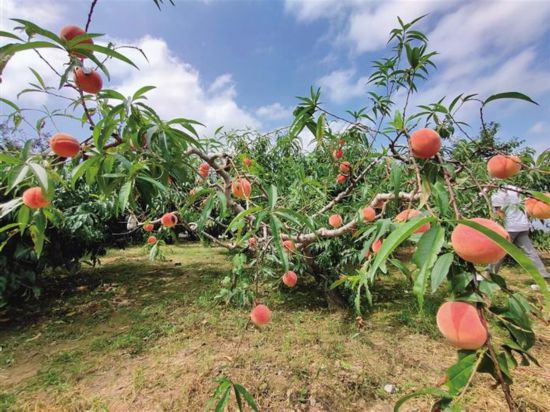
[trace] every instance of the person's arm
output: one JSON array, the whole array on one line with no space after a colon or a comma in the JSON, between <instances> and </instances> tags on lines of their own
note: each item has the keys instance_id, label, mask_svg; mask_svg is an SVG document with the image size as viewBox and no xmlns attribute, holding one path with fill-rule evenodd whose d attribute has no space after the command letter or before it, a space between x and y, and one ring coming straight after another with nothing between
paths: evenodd
<instances>
[{"instance_id":1,"label":"person's arm","mask_svg":"<svg viewBox=\"0 0 550 412\"><path fill-rule=\"evenodd\" d=\"M502 208L497 206L496 208L495 206L495 212L498 217L502 219L506 218L505 217L505 213Z\"/></svg>"}]
</instances>

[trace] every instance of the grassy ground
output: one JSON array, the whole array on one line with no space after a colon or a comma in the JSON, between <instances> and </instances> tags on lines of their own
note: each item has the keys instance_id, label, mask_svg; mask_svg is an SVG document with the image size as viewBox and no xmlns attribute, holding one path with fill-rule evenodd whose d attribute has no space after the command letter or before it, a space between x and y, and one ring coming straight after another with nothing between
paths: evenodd
<instances>
[{"instance_id":1,"label":"grassy ground","mask_svg":"<svg viewBox=\"0 0 550 412\"><path fill-rule=\"evenodd\" d=\"M0 410L202 411L215 389L217 377L227 376L249 389L263 411L391 411L396 400L402 395L437 382L457 355L439 336L435 327L434 313L440 302L437 297L427 300L427 314L419 314L402 278L396 276L384 279L375 287L377 304L365 318L365 326L360 331L348 312L328 310L324 299L301 281L293 291L277 290L269 295L267 302L274 311L273 323L261 331L247 325L249 311L215 305L214 298L221 279L231 268L223 249L204 249L197 244L169 247L167 262L149 263L142 248L134 248L110 253L99 268L85 271L75 278L72 287L57 296L46 299L34 310L30 307L15 320L4 319L0 326ZM538 340L533 352L543 367L518 368L513 392L523 410L550 411L550 327L537 324ZM505 405L500 390L492 388L489 378L478 377L465 400L466 410L505 410ZM535 299L536 294L528 289L529 279L508 267L503 273L514 285ZM428 399L418 399L403 410L425 411L430 404ZM396 385L398 392L392 395L383 390L386 384Z\"/></svg>"}]
</instances>

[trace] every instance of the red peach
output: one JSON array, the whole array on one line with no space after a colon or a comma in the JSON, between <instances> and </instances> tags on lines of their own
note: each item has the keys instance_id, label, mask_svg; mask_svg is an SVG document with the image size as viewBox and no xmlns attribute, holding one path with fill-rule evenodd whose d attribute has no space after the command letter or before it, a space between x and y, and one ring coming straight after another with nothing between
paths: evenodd
<instances>
[{"instance_id":1,"label":"red peach","mask_svg":"<svg viewBox=\"0 0 550 412\"><path fill-rule=\"evenodd\" d=\"M506 251L484 234L466 225L460 224L454 228L451 237L452 247L458 256L467 261L476 264L492 264L496 263L506 255ZM474 218L469 220L477 223L495 232L505 239L509 239L509 234L501 225L491 220L483 218Z\"/></svg>"},{"instance_id":2,"label":"red peach","mask_svg":"<svg viewBox=\"0 0 550 412\"><path fill-rule=\"evenodd\" d=\"M438 310L436 318L438 328L444 337L454 346L460 349L471 350L476 350L482 347L488 339L488 330L476 307L468 303L462 302L445 302Z\"/></svg>"},{"instance_id":3,"label":"red peach","mask_svg":"<svg viewBox=\"0 0 550 412\"><path fill-rule=\"evenodd\" d=\"M421 213L420 211L412 209L406 209L398 214L395 218L396 223L401 223L420 215ZM414 232L417 233L421 233L425 232L429 230L431 226L429 223L423 225Z\"/></svg>"},{"instance_id":4,"label":"red peach","mask_svg":"<svg viewBox=\"0 0 550 412\"><path fill-rule=\"evenodd\" d=\"M340 149L335 149L333 152L333 156L335 160L337 160L343 157L343 150L339 148Z\"/></svg>"},{"instance_id":5,"label":"red peach","mask_svg":"<svg viewBox=\"0 0 550 412\"><path fill-rule=\"evenodd\" d=\"M340 172L344 174L348 174L350 172L351 168L351 166L350 162L346 161L345 161L341 163L339 167Z\"/></svg>"},{"instance_id":6,"label":"red peach","mask_svg":"<svg viewBox=\"0 0 550 412\"><path fill-rule=\"evenodd\" d=\"M376 217L376 213L374 209L370 206L365 208L362 211L363 218L366 222L370 222L374 221Z\"/></svg>"},{"instance_id":7,"label":"red peach","mask_svg":"<svg viewBox=\"0 0 550 412\"><path fill-rule=\"evenodd\" d=\"M515 175L520 171L521 167L521 160L516 156L512 156L496 155L491 158L487 163L487 169L490 176L494 178L498 178L503 179L511 177Z\"/></svg>"},{"instance_id":8,"label":"red peach","mask_svg":"<svg viewBox=\"0 0 550 412\"><path fill-rule=\"evenodd\" d=\"M258 326L262 326L267 324L271 321L272 313L266 305L259 304L252 310L250 316L253 323Z\"/></svg>"},{"instance_id":9,"label":"red peach","mask_svg":"<svg viewBox=\"0 0 550 412\"><path fill-rule=\"evenodd\" d=\"M157 238L154 236L149 236L147 240L147 243L150 244L155 244L157 242Z\"/></svg>"},{"instance_id":10,"label":"red peach","mask_svg":"<svg viewBox=\"0 0 550 412\"><path fill-rule=\"evenodd\" d=\"M161 222L164 227L169 228L173 227L177 224L178 220L176 215L174 214L176 213L165 213L161 218Z\"/></svg>"},{"instance_id":11,"label":"red peach","mask_svg":"<svg viewBox=\"0 0 550 412\"><path fill-rule=\"evenodd\" d=\"M248 199L250 198L251 190L251 185L249 181L245 178L239 178L235 180L234 180L231 187L233 195L238 198L243 199Z\"/></svg>"},{"instance_id":12,"label":"red peach","mask_svg":"<svg viewBox=\"0 0 550 412\"><path fill-rule=\"evenodd\" d=\"M342 226L343 222L343 220L341 216L337 214L334 214L329 217L329 225L333 227L334 228L338 228Z\"/></svg>"},{"instance_id":13,"label":"red peach","mask_svg":"<svg viewBox=\"0 0 550 412\"><path fill-rule=\"evenodd\" d=\"M22 199L24 204L28 207L32 209L36 209L43 208L49 205L50 203L46 198L43 193L42 187L33 187L28 189L23 192Z\"/></svg>"},{"instance_id":14,"label":"red peach","mask_svg":"<svg viewBox=\"0 0 550 412\"><path fill-rule=\"evenodd\" d=\"M79 142L75 138L68 134L64 133L57 133L50 139L49 143L50 147L55 154L62 157L71 157L76 156L79 152L81 147Z\"/></svg>"},{"instance_id":15,"label":"red peach","mask_svg":"<svg viewBox=\"0 0 550 412\"><path fill-rule=\"evenodd\" d=\"M101 76L94 70L83 69L79 67L75 69L74 78L75 84L80 91L88 93L95 94L101 91L103 84Z\"/></svg>"},{"instance_id":16,"label":"red peach","mask_svg":"<svg viewBox=\"0 0 550 412\"><path fill-rule=\"evenodd\" d=\"M428 129L424 128L416 131L411 135L410 140L410 144L412 153L414 157L425 159L431 158L439 152L441 148L441 139L438 133L432 129Z\"/></svg>"},{"instance_id":17,"label":"red peach","mask_svg":"<svg viewBox=\"0 0 550 412\"><path fill-rule=\"evenodd\" d=\"M340 174L338 175L336 180L338 184L343 184L345 183L347 178L346 177L345 175Z\"/></svg>"},{"instance_id":18,"label":"red peach","mask_svg":"<svg viewBox=\"0 0 550 412\"><path fill-rule=\"evenodd\" d=\"M297 282L297 274L293 271L288 271L283 275L282 280L285 285L291 288L295 286Z\"/></svg>"},{"instance_id":19,"label":"red peach","mask_svg":"<svg viewBox=\"0 0 550 412\"><path fill-rule=\"evenodd\" d=\"M529 216L534 218L545 219L550 219L550 205L544 202L537 199L531 198L525 199L525 208ZM546 197L550 197L550 193L545 193Z\"/></svg>"}]
</instances>

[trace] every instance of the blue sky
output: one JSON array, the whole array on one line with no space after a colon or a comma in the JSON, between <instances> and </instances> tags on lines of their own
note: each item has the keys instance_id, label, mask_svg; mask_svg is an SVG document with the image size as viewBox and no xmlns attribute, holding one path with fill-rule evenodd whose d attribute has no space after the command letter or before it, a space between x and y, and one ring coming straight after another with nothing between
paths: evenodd
<instances>
[{"instance_id":1,"label":"blue sky","mask_svg":"<svg viewBox=\"0 0 550 412\"><path fill-rule=\"evenodd\" d=\"M149 56L150 64L132 51L128 51L141 68L140 72L119 63L111 64L112 80L106 86L128 94L145 84L159 86L150 96L151 104L165 117L191 117L206 123L210 132L222 124L229 128L253 127L266 131L289 124L296 95L307 95L310 85L322 87L323 101L331 111L342 114L347 110L367 106L365 78L370 74L371 61L386 54L385 43L398 15L406 21L430 12L419 28L432 39L432 48L442 53L434 59L439 66L432 78L413 99L413 104L425 104L446 96L452 97L463 92L479 92L483 96L502 91L515 90L525 92L539 102L540 107L521 102L498 102L488 109L487 118L502 123L503 136L519 136L540 151L550 147L550 1L370 1L348 0L267 1L176 0L176 7L165 5L160 13L150 0L98 0L90 31L105 33L111 41L141 46ZM8 18L19 17L33 20L57 33L64 24L84 25L90 2L77 0L64 1L0 0L0 24L3 30L12 26ZM49 79L45 69L30 52L16 57L8 64L0 90L2 97L10 98L32 78L27 67L34 66ZM42 104L53 106L61 102L38 95L28 95L19 101L22 106L30 107ZM471 122L474 135L477 130L476 106L463 111L462 119ZM62 65L64 55L51 55L52 61Z\"/></svg>"}]
</instances>

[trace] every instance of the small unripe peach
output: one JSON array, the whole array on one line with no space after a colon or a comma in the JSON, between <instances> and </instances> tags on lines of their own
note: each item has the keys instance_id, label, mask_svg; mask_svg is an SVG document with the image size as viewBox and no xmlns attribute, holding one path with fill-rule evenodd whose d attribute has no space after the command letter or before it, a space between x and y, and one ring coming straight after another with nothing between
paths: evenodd
<instances>
[{"instance_id":1,"label":"small unripe peach","mask_svg":"<svg viewBox=\"0 0 550 412\"><path fill-rule=\"evenodd\" d=\"M345 144L345 140L343 139L339 139L337 142L337 143L339 146L343 146Z\"/></svg>"},{"instance_id":2,"label":"small unripe peach","mask_svg":"<svg viewBox=\"0 0 550 412\"><path fill-rule=\"evenodd\" d=\"M338 228L342 226L343 222L343 220L341 216L337 214L334 214L329 217L329 225L333 227L334 228Z\"/></svg>"},{"instance_id":3,"label":"small unripe peach","mask_svg":"<svg viewBox=\"0 0 550 412\"><path fill-rule=\"evenodd\" d=\"M439 308L436 318L438 328L444 337L454 346L460 349L471 350L476 350L482 347L487 340L488 336L487 328L476 307L468 303L462 302L446 302Z\"/></svg>"},{"instance_id":4,"label":"small unripe peach","mask_svg":"<svg viewBox=\"0 0 550 412\"><path fill-rule=\"evenodd\" d=\"M344 174L348 174L350 172L351 168L351 166L350 162L346 161L345 161L341 163L339 167L340 172Z\"/></svg>"},{"instance_id":5,"label":"small unripe peach","mask_svg":"<svg viewBox=\"0 0 550 412\"><path fill-rule=\"evenodd\" d=\"M295 244L292 240L288 239L290 240L284 240L283 243L282 241L283 247L287 253L290 253L294 251L295 249Z\"/></svg>"},{"instance_id":6,"label":"small unripe peach","mask_svg":"<svg viewBox=\"0 0 550 412\"><path fill-rule=\"evenodd\" d=\"M148 232L152 232L154 229L154 225L152 223L148 223L143 226L144 231Z\"/></svg>"},{"instance_id":7,"label":"small unripe peach","mask_svg":"<svg viewBox=\"0 0 550 412\"><path fill-rule=\"evenodd\" d=\"M410 139L410 143L411 149L413 156L420 158L427 159L432 157L440 151L441 147L441 139L438 133L431 129L424 128L416 131L411 135Z\"/></svg>"},{"instance_id":8,"label":"small unripe peach","mask_svg":"<svg viewBox=\"0 0 550 412\"><path fill-rule=\"evenodd\" d=\"M550 219L550 205L544 202L537 199L531 198L525 199L525 208L529 216L534 218L545 219ZM550 197L550 193L544 194L548 197Z\"/></svg>"},{"instance_id":9,"label":"small unripe peach","mask_svg":"<svg viewBox=\"0 0 550 412\"><path fill-rule=\"evenodd\" d=\"M259 304L252 310L250 316L253 323L258 326L263 326L269 323L272 317L272 313L266 305Z\"/></svg>"},{"instance_id":10,"label":"small unripe peach","mask_svg":"<svg viewBox=\"0 0 550 412\"><path fill-rule=\"evenodd\" d=\"M82 35L87 32L83 29L74 25L69 25L64 27L63 27L60 33L59 37L63 40L68 42L74 38ZM79 41L77 45L82 44L93 44L93 40L90 38L88 39L84 39ZM87 57L79 53L74 52L73 55L80 58L85 58Z\"/></svg>"},{"instance_id":11,"label":"small unripe peach","mask_svg":"<svg viewBox=\"0 0 550 412\"><path fill-rule=\"evenodd\" d=\"M250 167L252 164L252 160L249 158L244 158L243 163L246 167Z\"/></svg>"},{"instance_id":12,"label":"small unripe peach","mask_svg":"<svg viewBox=\"0 0 550 412\"><path fill-rule=\"evenodd\" d=\"M28 207L32 209L36 209L43 208L49 205L50 202L46 199L44 195L41 187L34 187L27 189L23 192L22 199L24 204Z\"/></svg>"},{"instance_id":13,"label":"small unripe peach","mask_svg":"<svg viewBox=\"0 0 550 412\"><path fill-rule=\"evenodd\" d=\"M398 214L395 218L396 223L401 223L420 215L421 213L420 211L412 209L406 209ZM429 223L423 225L415 231L416 234L425 232L429 230L431 226Z\"/></svg>"},{"instance_id":14,"label":"small unripe peach","mask_svg":"<svg viewBox=\"0 0 550 412\"><path fill-rule=\"evenodd\" d=\"M363 218L366 222L370 222L374 221L376 217L376 213L374 209L370 206L365 208L362 211Z\"/></svg>"},{"instance_id":15,"label":"small unripe peach","mask_svg":"<svg viewBox=\"0 0 550 412\"><path fill-rule=\"evenodd\" d=\"M521 167L521 160L516 156L512 156L496 155L491 158L487 163L487 169L490 176L494 178L498 178L503 179L511 177L515 175L520 171Z\"/></svg>"},{"instance_id":16,"label":"small unripe peach","mask_svg":"<svg viewBox=\"0 0 550 412\"><path fill-rule=\"evenodd\" d=\"M95 70L89 69L83 69L79 67L75 69L74 76L75 85L83 92L94 94L96 94L100 92L102 88L103 84L101 76Z\"/></svg>"},{"instance_id":17,"label":"small unripe peach","mask_svg":"<svg viewBox=\"0 0 550 412\"><path fill-rule=\"evenodd\" d=\"M201 177L206 178L209 174L209 169L210 167L208 163L204 162L205 163L201 163L199 167L199 172L198 172Z\"/></svg>"},{"instance_id":18,"label":"small unripe peach","mask_svg":"<svg viewBox=\"0 0 550 412\"><path fill-rule=\"evenodd\" d=\"M345 183L347 178L346 177L345 175L339 174L336 179L336 180L338 184L343 184Z\"/></svg>"},{"instance_id":19,"label":"small unripe peach","mask_svg":"<svg viewBox=\"0 0 550 412\"><path fill-rule=\"evenodd\" d=\"M492 264L496 263L506 255L506 251L484 234L466 225L460 224L454 228L451 237L452 247L458 256L467 261L476 264ZM509 234L501 225L491 220L483 218L468 219L477 223L491 230L506 239L509 239Z\"/></svg>"},{"instance_id":20,"label":"small unripe peach","mask_svg":"<svg viewBox=\"0 0 550 412\"><path fill-rule=\"evenodd\" d=\"M251 185L249 181L245 178L238 178L232 182L232 186L231 187L233 195L238 198L243 199L248 199L250 198L251 190Z\"/></svg>"},{"instance_id":21,"label":"small unripe peach","mask_svg":"<svg viewBox=\"0 0 550 412\"><path fill-rule=\"evenodd\" d=\"M149 236L147 240L147 243L150 244L155 244L157 242L157 238L154 236Z\"/></svg>"},{"instance_id":22,"label":"small unripe peach","mask_svg":"<svg viewBox=\"0 0 550 412\"><path fill-rule=\"evenodd\" d=\"M50 147L55 154L62 157L71 157L76 156L79 152L81 147L79 142L75 138L68 134L64 133L57 133L50 139L49 143Z\"/></svg>"},{"instance_id":23,"label":"small unripe peach","mask_svg":"<svg viewBox=\"0 0 550 412\"><path fill-rule=\"evenodd\" d=\"M295 286L297 282L297 274L293 271L288 271L283 275L282 280L285 285L291 288Z\"/></svg>"},{"instance_id":24,"label":"small unripe peach","mask_svg":"<svg viewBox=\"0 0 550 412\"><path fill-rule=\"evenodd\" d=\"M164 227L169 228L173 227L177 224L178 220L175 214L173 213L166 213L161 217L161 222Z\"/></svg>"},{"instance_id":25,"label":"small unripe peach","mask_svg":"<svg viewBox=\"0 0 550 412\"><path fill-rule=\"evenodd\" d=\"M335 160L337 160L343 157L343 151L340 147L339 149L335 149L333 152L333 156Z\"/></svg>"}]
</instances>

